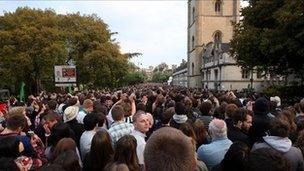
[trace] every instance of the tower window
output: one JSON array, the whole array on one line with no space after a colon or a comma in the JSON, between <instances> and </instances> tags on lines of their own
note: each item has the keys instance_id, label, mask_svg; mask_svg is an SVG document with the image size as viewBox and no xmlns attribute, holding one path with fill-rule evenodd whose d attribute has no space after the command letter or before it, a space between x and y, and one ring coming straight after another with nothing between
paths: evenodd
<instances>
[{"instance_id":1,"label":"tower window","mask_svg":"<svg viewBox=\"0 0 304 171\"><path fill-rule=\"evenodd\" d=\"M214 35L213 39L214 37L214 41L215 47L217 47L218 48L220 43L222 43L222 35L220 31L216 31L214 34Z\"/></svg>"},{"instance_id":2,"label":"tower window","mask_svg":"<svg viewBox=\"0 0 304 171\"><path fill-rule=\"evenodd\" d=\"M220 12L221 10L221 2L222 1L218 0L215 2L215 12Z\"/></svg>"},{"instance_id":3,"label":"tower window","mask_svg":"<svg viewBox=\"0 0 304 171\"><path fill-rule=\"evenodd\" d=\"M195 45L194 44L194 36L192 36L192 48L193 50Z\"/></svg>"},{"instance_id":4,"label":"tower window","mask_svg":"<svg viewBox=\"0 0 304 171\"><path fill-rule=\"evenodd\" d=\"M195 8L193 6L192 11L192 22L194 22L195 18Z\"/></svg>"},{"instance_id":5,"label":"tower window","mask_svg":"<svg viewBox=\"0 0 304 171\"><path fill-rule=\"evenodd\" d=\"M192 75L194 75L194 63L192 63Z\"/></svg>"}]
</instances>

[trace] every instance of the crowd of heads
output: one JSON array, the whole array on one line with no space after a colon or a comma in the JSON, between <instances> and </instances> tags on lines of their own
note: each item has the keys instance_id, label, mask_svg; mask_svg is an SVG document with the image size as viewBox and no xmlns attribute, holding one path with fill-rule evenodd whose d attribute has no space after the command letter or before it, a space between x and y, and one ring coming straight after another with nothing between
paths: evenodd
<instances>
[{"instance_id":1,"label":"crowd of heads","mask_svg":"<svg viewBox=\"0 0 304 171\"><path fill-rule=\"evenodd\" d=\"M304 99L291 106L284 104L278 96L270 97L257 93L249 93L234 91L213 91L161 85L147 84L111 90L103 90L79 91L72 94L61 92L44 92L35 96L31 94L25 102L21 102L12 96L0 109L0 170L58 170L95 171L99 170L112 171L164 171L171 170L178 171L203 170L224 171L233 170L238 171L245 170L249 171L268 170L285 171L304 170L303 158L304 146Z\"/></svg>"}]
</instances>

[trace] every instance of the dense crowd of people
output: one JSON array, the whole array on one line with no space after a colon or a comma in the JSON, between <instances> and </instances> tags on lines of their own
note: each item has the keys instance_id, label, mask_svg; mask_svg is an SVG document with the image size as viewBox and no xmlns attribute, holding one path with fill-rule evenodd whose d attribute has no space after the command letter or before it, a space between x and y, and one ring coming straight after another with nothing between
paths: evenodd
<instances>
[{"instance_id":1,"label":"dense crowd of people","mask_svg":"<svg viewBox=\"0 0 304 171\"><path fill-rule=\"evenodd\" d=\"M208 171L259 171L263 170L278 171L300 171L304 170L303 156L304 152L304 99L291 106L282 103L279 96L270 97L257 93L248 93L233 91L220 91L214 92L201 89L191 89L161 85L139 85L111 91L84 91L71 94L60 92L43 92L38 96L30 95L25 102L21 102L12 96L0 110L0 170L19 171L35 170L82 171L170 171Z\"/></svg>"}]
</instances>

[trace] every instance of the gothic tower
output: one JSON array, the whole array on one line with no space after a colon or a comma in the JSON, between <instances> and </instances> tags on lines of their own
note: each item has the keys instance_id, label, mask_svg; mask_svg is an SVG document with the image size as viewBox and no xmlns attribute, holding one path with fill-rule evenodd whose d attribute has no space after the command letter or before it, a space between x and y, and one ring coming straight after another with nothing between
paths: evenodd
<instances>
[{"instance_id":1,"label":"gothic tower","mask_svg":"<svg viewBox=\"0 0 304 171\"><path fill-rule=\"evenodd\" d=\"M202 87L202 77L201 70L203 65L203 61L202 57L207 44L211 42L215 44L220 43L229 43L232 38L233 34L233 27L232 23L239 21L240 0L188 0L188 45L187 50L188 66L188 87Z\"/></svg>"}]
</instances>

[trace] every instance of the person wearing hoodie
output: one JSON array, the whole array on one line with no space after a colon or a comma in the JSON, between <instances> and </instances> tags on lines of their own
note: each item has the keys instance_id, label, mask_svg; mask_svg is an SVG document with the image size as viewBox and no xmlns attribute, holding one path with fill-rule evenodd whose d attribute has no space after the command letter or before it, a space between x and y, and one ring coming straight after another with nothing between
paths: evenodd
<instances>
[{"instance_id":1,"label":"person wearing hoodie","mask_svg":"<svg viewBox=\"0 0 304 171\"><path fill-rule=\"evenodd\" d=\"M250 145L251 144L252 146L255 142L260 141L261 141L263 136L266 136L267 132L267 131L269 128L270 121L271 121L273 117L269 115L269 102L266 98L262 97L261 97L257 99L254 104L253 109L254 114L252 122L252 126L249 130Z\"/></svg>"},{"instance_id":2,"label":"person wearing hoodie","mask_svg":"<svg viewBox=\"0 0 304 171\"><path fill-rule=\"evenodd\" d=\"M282 154L287 160L291 163L292 171L300 171L304 170L303 161L304 163L303 158L301 150L297 148L292 146L292 142L291 141L288 137L290 128L289 124L285 121L276 118L271 121L270 126L269 133L270 131L270 136L265 136L263 137L263 141L259 142L257 142L253 145L252 150L253 151L257 149L264 148L271 148Z\"/></svg>"},{"instance_id":3,"label":"person wearing hoodie","mask_svg":"<svg viewBox=\"0 0 304 171\"><path fill-rule=\"evenodd\" d=\"M180 125L186 122L190 122L190 121L187 116L186 113L187 115L187 109L183 103L181 102L177 102L175 106L175 113L172 117L172 118L169 123L171 127L173 127L177 129L179 129Z\"/></svg>"}]
</instances>

